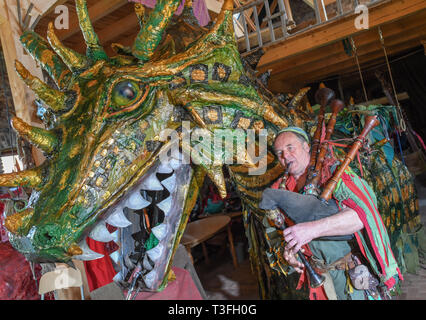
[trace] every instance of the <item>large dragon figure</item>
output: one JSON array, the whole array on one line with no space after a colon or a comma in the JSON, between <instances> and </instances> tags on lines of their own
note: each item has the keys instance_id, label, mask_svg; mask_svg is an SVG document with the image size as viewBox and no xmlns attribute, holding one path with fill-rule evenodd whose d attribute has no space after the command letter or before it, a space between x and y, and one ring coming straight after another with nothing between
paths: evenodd
<instances>
[{"instance_id":1,"label":"large dragon figure","mask_svg":"<svg viewBox=\"0 0 426 320\"><path fill-rule=\"evenodd\" d=\"M29 260L37 262L66 262L72 259L94 260L100 256L89 249L85 240L87 236L97 239L105 238L106 223L121 228L119 259L121 265L129 267L125 260L136 251L143 279L140 285L148 290L161 290L167 285L174 255L205 176L213 181L222 196L226 196L226 181L222 169L226 169L242 199L246 231L249 241L252 266L259 278L261 297L286 297L282 293L290 288L288 279L279 271L274 243L278 236L265 222L264 212L257 207L262 191L283 173L283 168L271 150L275 132L289 125L307 127L314 122L306 114L294 107L306 90L295 96L293 103L287 105L268 91L255 76L249 62L241 59L234 37L233 24L233 0L225 0L221 11L210 28L197 26L189 0L181 17L172 17L181 0L158 0L156 6L148 12L141 4L135 4L135 10L140 22L140 31L131 48L113 44L118 55L111 57L106 55L91 24L85 0L76 0L77 15L87 47L86 56L64 46L55 35L52 23L48 27L47 40L32 31L25 31L21 37L22 44L56 84L53 88L32 75L17 60L16 70L22 79L38 96L46 129L32 127L16 117L11 122L18 134L45 152L47 160L38 167L0 176L0 186L32 188L32 193L26 207L6 217L5 225L9 231L11 244ZM224 155L231 148L231 161L225 164L194 159L211 157L200 147L206 134L220 129L231 129L225 135L252 129L256 138L242 153L229 146L222 149ZM265 172L250 174L260 166L248 152L250 146L256 146L254 155L259 154L262 136L267 143ZM164 136L164 132L175 132L180 145L173 144L172 134ZM406 200L415 203L416 199L401 196L398 203ZM190 164L182 161L188 153L193 157ZM414 215L416 210L410 202L408 216ZM191 133L191 143L183 143L185 135ZM274 281L281 287L279 295L273 287ZM402 184L412 188L411 181Z\"/></svg>"}]
</instances>

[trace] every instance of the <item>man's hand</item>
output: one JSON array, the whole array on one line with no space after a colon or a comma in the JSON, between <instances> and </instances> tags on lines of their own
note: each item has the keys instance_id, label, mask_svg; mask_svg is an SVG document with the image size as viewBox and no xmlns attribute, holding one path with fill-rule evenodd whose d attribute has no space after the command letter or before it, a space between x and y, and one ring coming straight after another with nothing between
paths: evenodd
<instances>
[{"instance_id":1,"label":"man's hand","mask_svg":"<svg viewBox=\"0 0 426 320\"><path fill-rule=\"evenodd\" d=\"M284 253L283 255L285 260L294 268L296 272L301 273L303 272L304 264L297 260L296 256L293 252L286 249L284 249ZM303 252L303 249L302 250Z\"/></svg>"},{"instance_id":2,"label":"man's hand","mask_svg":"<svg viewBox=\"0 0 426 320\"><path fill-rule=\"evenodd\" d=\"M308 243L316 237L316 229L314 224L310 222L300 223L288 228L284 229L283 233L286 243L287 241L286 250L291 251L295 254L300 250L302 246Z\"/></svg>"}]
</instances>

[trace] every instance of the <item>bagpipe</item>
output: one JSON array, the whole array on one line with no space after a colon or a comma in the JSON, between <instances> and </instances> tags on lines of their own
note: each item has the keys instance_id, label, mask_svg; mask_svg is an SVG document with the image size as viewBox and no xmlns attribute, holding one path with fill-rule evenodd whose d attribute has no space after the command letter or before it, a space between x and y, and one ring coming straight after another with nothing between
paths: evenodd
<instances>
[{"instance_id":1,"label":"bagpipe","mask_svg":"<svg viewBox=\"0 0 426 320\"><path fill-rule=\"evenodd\" d=\"M319 193L319 186L321 178L321 172L329 141L333 132L337 115L344 103L334 98L334 94L331 89L325 88L320 88L316 94L316 99L320 106L317 128L314 134L311 152L311 156L308 170L307 181L304 189L306 194L301 194L285 190L268 188L263 192L262 199L258 207L266 211L267 218L273 222L278 229L282 230L285 228L284 217L280 209L295 223L314 221L331 216L339 212L340 210L335 200L331 199L338 182L342 175L356 155L368 134L379 122L376 116L367 116L365 119L365 124L362 131L352 144L343 161L334 172L332 176L326 183L321 193ZM299 251L297 254L307 270L311 286L313 288L323 285L324 277L316 273L310 265L303 254ZM324 142L320 143L320 139L322 130L325 108L329 101L332 112L331 116L327 124ZM352 234L350 235L321 237L317 240L349 240L353 238ZM287 164L286 170L288 173L289 167Z\"/></svg>"}]
</instances>

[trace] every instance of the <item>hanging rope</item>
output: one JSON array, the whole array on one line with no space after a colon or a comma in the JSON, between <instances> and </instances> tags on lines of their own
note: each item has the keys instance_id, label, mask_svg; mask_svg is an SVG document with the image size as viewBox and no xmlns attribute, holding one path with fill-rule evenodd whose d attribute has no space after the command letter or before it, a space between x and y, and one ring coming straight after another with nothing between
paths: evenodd
<instances>
[{"instance_id":1,"label":"hanging rope","mask_svg":"<svg viewBox=\"0 0 426 320\"><path fill-rule=\"evenodd\" d=\"M352 37L350 37L353 51L354 52L354 56L357 64L358 70L360 76L361 82L362 85L365 98L366 103L368 100L368 98L364 82L360 66L357 51L357 47L356 49L355 43Z\"/></svg>"},{"instance_id":2,"label":"hanging rope","mask_svg":"<svg viewBox=\"0 0 426 320\"><path fill-rule=\"evenodd\" d=\"M388 71L391 82L393 92L395 99L397 109L398 125L399 129L403 132L406 131L406 126L405 122L403 118L401 107L399 103L393 78L389 62L387 53L386 48L384 44L384 38L380 27L379 25L378 30L380 40L384 53L385 58Z\"/></svg>"}]
</instances>

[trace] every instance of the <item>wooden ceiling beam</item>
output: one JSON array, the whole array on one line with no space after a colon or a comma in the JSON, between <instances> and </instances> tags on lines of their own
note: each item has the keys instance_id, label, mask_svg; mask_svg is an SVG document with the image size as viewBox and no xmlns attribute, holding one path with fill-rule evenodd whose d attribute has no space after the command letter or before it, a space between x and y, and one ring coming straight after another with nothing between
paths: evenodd
<instances>
[{"instance_id":1,"label":"wooden ceiling beam","mask_svg":"<svg viewBox=\"0 0 426 320\"><path fill-rule=\"evenodd\" d=\"M344 75L350 72L357 72L357 67L354 57L353 59L313 71L301 74L296 77L290 79L286 79L287 82L308 83L324 80L326 78L336 75ZM378 61L385 61L382 48L380 47L375 52L365 55L359 57L361 72L365 69L373 65L377 64ZM415 39L402 43L400 43L394 46L386 48L388 55L392 55L420 45L420 39ZM271 83L275 80L271 77Z\"/></svg>"},{"instance_id":2,"label":"wooden ceiling beam","mask_svg":"<svg viewBox=\"0 0 426 320\"><path fill-rule=\"evenodd\" d=\"M329 68L345 61L354 61L354 56L349 56L344 50L337 54L330 54L328 58L321 59L305 65L301 68L299 67L291 68L275 74L271 73L271 77L275 76L276 79L288 79L301 74L302 69L304 74L310 72L314 72L320 69ZM420 33L417 27L406 30L404 36L399 33L392 36L385 36L385 47L391 47L396 46L400 43L415 39L420 39L426 32L424 31ZM376 30L372 34L376 37L375 41L361 46L355 38L354 40L357 50L358 56L366 56L378 50L382 50L379 36Z\"/></svg>"},{"instance_id":3,"label":"wooden ceiling beam","mask_svg":"<svg viewBox=\"0 0 426 320\"><path fill-rule=\"evenodd\" d=\"M326 47L317 48L307 53L291 57L268 68L268 69L272 69L271 74L273 75L285 72L289 73L293 72L297 72L298 69L309 69L311 64L326 59L333 59L343 53L344 53L344 49L342 41L338 41L329 45ZM426 19L426 9L419 14L409 19L403 19L399 21L381 26L380 27L386 43L390 37L405 35L412 32L417 28L424 27ZM357 47L367 46L379 43L379 37L377 28L373 28L353 37ZM258 72L262 73L266 71L265 67L258 68Z\"/></svg>"},{"instance_id":4,"label":"wooden ceiling beam","mask_svg":"<svg viewBox=\"0 0 426 320\"><path fill-rule=\"evenodd\" d=\"M133 29L135 32L135 37L133 37L133 41L136 36L139 30L139 22L136 15L133 11L132 13L120 19L114 23L108 26L97 32L98 37L101 45L105 45L114 42L122 42L122 35L128 32ZM86 48L85 43L82 42L76 47L74 49L79 52L84 52L85 48Z\"/></svg>"},{"instance_id":5,"label":"wooden ceiling beam","mask_svg":"<svg viewBox=\"0 0 426 320\"><path fill-rule=\"evenodd\" d=\"M100 19L108 15L128 3L128 0L100 0L88 8L90 19L93 25ZM69 28L56 31L57 35L62 42L75 34L80 31L80 29L77 15L73 6L73 10L69 9ZM42 31L45 32L45 30Z\"/></svg>"},{"instance_id":6,"label":"wooden ceiling beam","mask_svg":"<svg viewBox=\"0 0 426 320\"><path fill-rule=\"evenodd\" d=\"M321 47L333 42L339 41L349 36L361 33L355 26L354 22L357 15L351 14L348 16L326 23L302 33L288 38L278 43L265 48L265 54L261 59L258 66L266 68L276 62L297 54L311 50L314 48ZM413 0L409 1L403 0L396 0L383 3L379 3L369 8L369 27L373 28L380 25L403 18L422 10L426 9L426 1L422 0Z\"/></svg>"}]
</instances>

